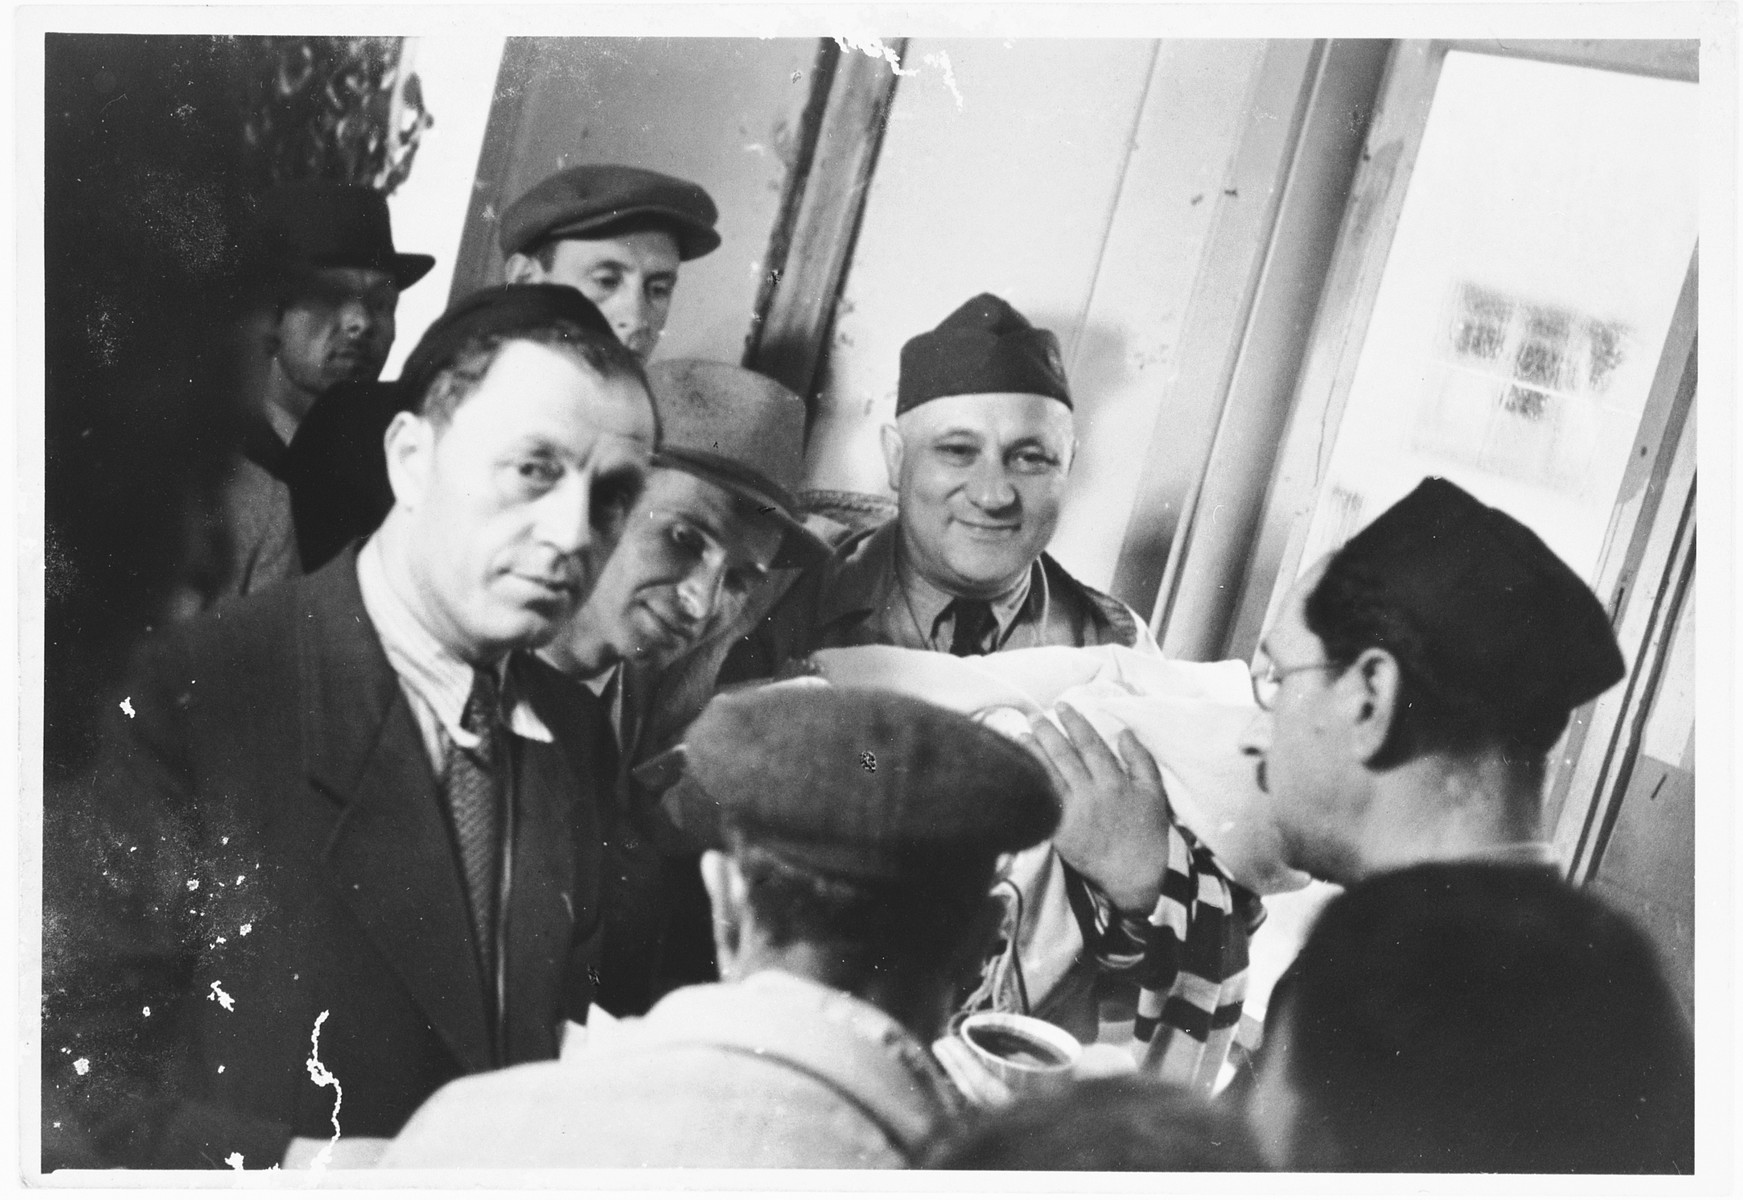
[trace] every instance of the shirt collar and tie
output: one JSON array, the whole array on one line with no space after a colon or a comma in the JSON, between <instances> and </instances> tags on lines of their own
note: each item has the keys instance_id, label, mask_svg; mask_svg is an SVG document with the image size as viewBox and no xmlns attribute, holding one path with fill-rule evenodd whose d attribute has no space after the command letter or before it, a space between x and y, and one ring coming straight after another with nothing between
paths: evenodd
<instances>
[{"instance_id":1,"label":"shirt collar and tie","mask_svg":"<svg viewBox=\"0 0 1743 1200\"><path fill-rule=\"evenodd\" d=\"M1010 590L989 599L958 598L932 584L911 566L898 544L895 575L899 602L905 604L919 636L934 649L961 657L998 651L1023 612L1030 597L1036 569L1032 566Z\"/></svg>"},{"instance_id":2,"label":"shirt collar and tie","mask_svg":"<svg viewBox=\"0 0 1743 1200\"><path fill-rule=\"evenodd\" d=\"M365 610L414 713L432 768L440 774L449 744L473 751L479 747L479 734L465 728L463 716L474 687L474 667L447 650L417 619L389 583L378 538L371 538L358 553L358 579ZM517 736L545 743L554 741L551 732L515 686L510 656L488 668L494 676L507 729Z\"/></svg>"}]
</instances>

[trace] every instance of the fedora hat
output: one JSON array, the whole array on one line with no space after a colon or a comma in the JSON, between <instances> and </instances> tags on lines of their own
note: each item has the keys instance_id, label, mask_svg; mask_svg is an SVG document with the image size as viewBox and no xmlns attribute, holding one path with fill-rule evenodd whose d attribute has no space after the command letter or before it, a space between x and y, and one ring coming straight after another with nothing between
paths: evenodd
<instances>
[{"instance_id":1,"label":"fedora hat","mask_svg":"<svg viewBox=\"0 0 1743 1200\"><path fill-rule=\"evenodd\" d=\"M697 359L672 359L650 364L647 375L661 430L661 444L652 459L655 465L691 473L750 503L784 529L785 536L772 565L780 568L804 566L829 554L828 544L804 527L793 494L803 477L805 405L797 395L770 378L741 367Z\"/></svg>"},{"instance_id":2,"label":"fedora hat","mask_svg":"<svg viewBox=\"0 0 1743 1200\"><path fill-rule=\"evenodd\" d=\"M390 274L401 291L420 280L434 265L434 256L396 252L393 241L390 218L385 196L369 187L316 180L303 180L276 185L261 197L254 221L254 253L257 270L282 270L302 268L349 267L379 270Z\"/></svg>"}]
</instances>

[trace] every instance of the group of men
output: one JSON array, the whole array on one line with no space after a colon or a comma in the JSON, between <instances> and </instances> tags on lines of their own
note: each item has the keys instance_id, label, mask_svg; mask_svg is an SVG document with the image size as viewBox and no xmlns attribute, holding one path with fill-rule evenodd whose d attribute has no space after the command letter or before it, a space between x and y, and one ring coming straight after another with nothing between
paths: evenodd
<instances>
[{"instance_id":1,"label":"group of men","mask_svg":"<svg viewBox=\"0 0 1743 1200\"><path fill-rule=\"evenodd\" d=\"M1205 1090L1220 1072L1241 1007L1246 941L1264 910L1171 813L1158 764L1129 736L1112 748L1069 710L1019 742L921 700L785 677L822 649L885 644L966 657L1028 647L1117 645L1160 655L1137 613L1072 577L1048 554L1074 455L1073 402L1056 338L992 295L976 296L902 348L895 421L882 434L896 517L858 529L802 508L805 402L775 382L735 365L651 358L683 263L719 246L714 204L697 185L638 168L587 165L558 173L506 208L499 227L507 283L459 299L423 334L394 384L375 384L393 339L394 302L432 263L395 250L383 200L364 188L295 184L261 204L254 386L226 515L225 601L146 647L87 786L49 799L44 836L44 1166L913 1165L965 1101L929 1049L965 1004L1016 1005L1094 1039L1101 1000L1131 990L1156 1073ZM1255 659L1251 754L1295 867L1346 885L1423 863L1485 863L1549 877L1538 814L1544 762L1573 711L1624 675L1607 619L1587 587L1521 524L1432 479L1300 579ZM1042 994L1013 997L988 982L1002 953L1062 927L1070 961ZM1012 912L996 898L1004 857L1051 841L1053 911ZM312 526L338 494L340 536Z\"/></svg>"}]
</instances>

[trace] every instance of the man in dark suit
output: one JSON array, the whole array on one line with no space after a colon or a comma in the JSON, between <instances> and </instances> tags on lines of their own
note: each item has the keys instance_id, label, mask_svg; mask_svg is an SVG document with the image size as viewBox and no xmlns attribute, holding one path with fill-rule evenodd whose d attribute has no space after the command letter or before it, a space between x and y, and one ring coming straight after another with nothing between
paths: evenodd
<instances>
[{"instance_id":1,"label":"man in dark suit","mask_svg":"<svg viewBox=\"0 0 1743 1200\"><path fill-rule=\"evenodd\" d=\"M592 305L571 289L520 284L474 295L433 324L406 365L420 405L395 417L384 442L395 504L379 532L314 575L219 608L150 648L122 702L90 790L49 800L44 839L44 1166L256 1167L365 1162L430 1093L463 1073L555 1056L564 1019L585 1019L600 934L602 834L608 827L587 746L574 735L600 723L590 699L524 651L545 641L586 596L640 486L657 427L640 367Z\"/></svg>"}]
</instances>

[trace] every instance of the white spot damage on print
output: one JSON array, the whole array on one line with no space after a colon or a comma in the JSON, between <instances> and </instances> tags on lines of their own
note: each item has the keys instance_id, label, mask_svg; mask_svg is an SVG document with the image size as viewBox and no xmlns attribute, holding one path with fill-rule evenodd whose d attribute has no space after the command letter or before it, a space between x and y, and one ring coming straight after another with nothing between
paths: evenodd
<instances>
[{"instance_id":1,"label":"white spot damage on print","mask_svg":"<svg viewBox=\"0 0 1743 1200\"><path fill-rule=\"evenodd\" d=\"M923 55L922 62L941 71L945 87L950 91L959 112L964 111L964 99L958 87L957 81L947 52L941 50Z\"/></svg>"},{"instance_id":2,"label":"white spot damage on print","mask_svg":"<svg viewBox=\"0 0 1743 1200\"><path fill-rule=\"evenodd\" d=\"M196 879L191 879L187 881L187 888L190 892L197 891L200 886L200 881Z\"/></svg>"},{"instance_id":3,"label":"white spot damage on print","mask_svg":"<svg viewBox=\"0 0 1743 1200\"><path fill-rule=\"evenodd\" d=\"M234 1152L225 1158L224 1162L233 1169L240 1171L244 1169L244 1157L241 1152Z\"/></svg>"},{"instance_id":4,"label":"white spot damage on print","mask_svg":"<svg viewBox=\"0 0 1743 1200\"><path fill-rule=\"evenodd\" d=\"M319 1087L331 1086L336 1091L331 1118L333 1130L332 1140L315 1156L310 1169L318 1175L330 1162L334 1148L341 1134L339 1115L342 1103L342 1087L339 1080L321 1063L319 1051L319 1037L322 1025L329 1018L330 1010L323 1010L316 1019L311 1033L311 1054L306 1063L311 1080Z\"/></svg>"},{"instance_id":5,"label":"white spot damage on print","mask_svg":"<svg viewBox=\"0 0 1743 1200\"><path fill-rule=\"evenodd\" d=\"M850 36L842 37L838 36L834 39L844 53L861 52L869 57L882 59L890 66L894 74L901 76L918 74L917 70L903 70L899 57L893 47L887 45L881 38L873 37L858 38Z\"/></svg>"},{"instance_id":6,"label":"white spot damage on print","mask_svg":"<svg viewBox=\"0 0 1743 1200\"><path fill-rule=\"evenodd\" d=\"M234 999L224 991L219 980L211 983L208 998L217 1001L226 1011L234 1012Z\"/></svg>"},{"instance_id":7,"label":"white spot damage on print","mask_svg":"<svg viewBox=\"0 0 1743 1200\"><path fill-rule=\"evenodd\" d=\"M81 1076L88 1074L90 1070L90 1062L88 1058L84 1057L80 1057L74 1061L73 1065L76 1073Z\"/></svg>"},{"instance_id":8,"label":"white spot damage on print","mask_svg":"<svg viewBox=\"0 0 1743 1200\"><path fill-rule=\"evenodd\" d=\"M119 705L122 712L130 719L135 718L136 712L130 701L130 696L123 698Z\"/></svg>"},{"instance_id":9,"label":"white spot damage on print","mask_svg":"<svg viewBox=\"0 0 1743 1200\"><path fill-rule=\"evenodd\" d=\"M887 63L896 76L917 76L923 73L917 68L904 69L900 57L894 48L877 37L838 36L834 39L844 53L859 52ZM921 57L921 63L940 72L943 84L951 94L959 112L964 111L965 103L947 51L940 50L927 53Z\"/></svg>"},{"instance_id":10,"label":"white spot damage on print","mask_svg":"<svg viewBox=\"0 0 1743 1200\"><path fill-rule=\"evenodd\" d=\"M247 936L251 931L253 927L251 923L245 923L239 927L239 932L241 936Z\"/></svg>"}]
</instances>

